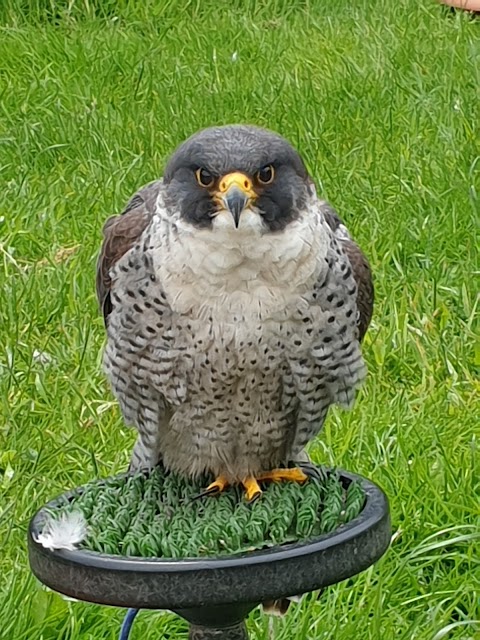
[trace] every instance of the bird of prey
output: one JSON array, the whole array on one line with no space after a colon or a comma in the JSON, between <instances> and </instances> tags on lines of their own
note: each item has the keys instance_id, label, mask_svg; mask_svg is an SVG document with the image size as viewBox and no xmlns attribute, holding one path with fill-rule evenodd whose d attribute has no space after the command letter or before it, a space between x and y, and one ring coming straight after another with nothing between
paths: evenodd
<instances>
[{"instance_id":1,"label":"bird of prey","mask_svg":"<svg viewBox=\"0 0 480 640\"><path fill-rule=\"evenodd\" d=\"M203 129L181 144L168 161L163 178L149 184L134 195L121 215L107 219L97 271L97 295L106 322L107 340L103 363L126 422L139 430L131 461L130 470L150 469L160 462L168 469L192 478L212 473L214 481L205 491L217 494L233 484L242 484L247 501L259 497L263 481L307 481L307 473L296 463L305 459L304 448L321 429L331 404L350 406L366 372L360 345L372 315L373 288L369 263L333 209L317 196L315 187L298 152L282 136L256 126L230 125Z\"/></svg>"}]
</instances>

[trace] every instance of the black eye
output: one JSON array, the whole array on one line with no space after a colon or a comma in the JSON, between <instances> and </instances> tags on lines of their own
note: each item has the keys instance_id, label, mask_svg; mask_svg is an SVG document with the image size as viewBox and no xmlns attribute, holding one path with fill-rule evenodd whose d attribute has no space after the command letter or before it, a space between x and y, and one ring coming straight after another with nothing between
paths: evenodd
<instances>
[{"instance_id":1,"label":"black eye","mask_svg":"<svg viewBox=\"0 0 480 640\"><path fill-rule=\"evenodd\" d=\"M266 185L272 183L274 178L274 169L272 165L266 165L257 172L256 177L259 183Z\"/></svg>"},{"instance_id":2,"label":"black eye","mask_svg":"<svg viewBox=\"0 0 480 640\"><path fill-rule=\"evenodd\" d=\"M212 174L207 170L202 167L195 172L196 178L199 184L203 187L207 188L212 186L214 182L214 178Z\"/></svg>"}]
</instances>

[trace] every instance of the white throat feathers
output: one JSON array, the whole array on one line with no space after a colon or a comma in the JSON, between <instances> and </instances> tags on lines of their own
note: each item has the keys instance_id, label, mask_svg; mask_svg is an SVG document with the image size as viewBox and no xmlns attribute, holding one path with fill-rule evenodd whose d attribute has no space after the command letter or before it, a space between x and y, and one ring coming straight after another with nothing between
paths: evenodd
<instances>
[{"instance_id":1,"label":"white throat feathers","mask_svg":"<svg viewBox=\"0 0 480 640\"><path fill-rule=\"evenodd\" d=\"M331 239L331 232L315 199L311 201L297 219L281 232L266 232L260 215L253 210L242 212L239 227L235 228L231 214L225 210L214 216L211 229L197 229L178 217L167 214L160 196L157 202L156 214L149 231L154 268L167 296L170 306L174 311L196 318L214 317L221 322L275 319L285 308L298 303L304 293L312 290L312 285L326 268L325 258Z\"/></svg>"}]
</instances>

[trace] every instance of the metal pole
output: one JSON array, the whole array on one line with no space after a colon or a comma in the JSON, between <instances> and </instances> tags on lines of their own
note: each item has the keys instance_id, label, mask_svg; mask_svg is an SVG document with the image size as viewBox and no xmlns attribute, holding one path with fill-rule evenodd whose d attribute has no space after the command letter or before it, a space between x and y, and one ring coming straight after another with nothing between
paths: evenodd
<instances>
[{"instance_id":1,"label":"metal pole","mask_svg":"<svg viewBox=\"0 0 480 640\"><path fill-rule=\"evenodd\" d=\"M221 628L208 627L192 624L190 627L189 636L189 640L248 640L248 635L245 622L243 621L232 626Z\"/></svg>"}]
</instances>

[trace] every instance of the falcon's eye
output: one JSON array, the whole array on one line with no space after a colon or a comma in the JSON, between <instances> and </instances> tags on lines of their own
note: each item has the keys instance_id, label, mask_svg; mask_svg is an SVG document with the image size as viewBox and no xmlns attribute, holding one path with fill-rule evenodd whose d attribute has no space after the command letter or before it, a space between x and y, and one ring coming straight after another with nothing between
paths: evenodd
<instances>
[{"instance_id":1,"label":"falcon's eye","mask_svg":"<svg viewBox=\"0 0 480 640\"><path fill-rule=\"evenodd\" d=\"M267 185L273 182L274 176L274 169L272 165L266 165L257 172L256 177L260 184Z\"/></svg>"},{"instance_id":2,"label":"falcon's eye","mask_svg":"<svg viewBox=\"0 0 480 640\"><path fill-rule=\"evenodd\" d=\"M203 168L199 168L195 173L198 183L203 187L207 188L212 186L214 182L214 178L210 172Z\"/></svg>"}]
</instances>

